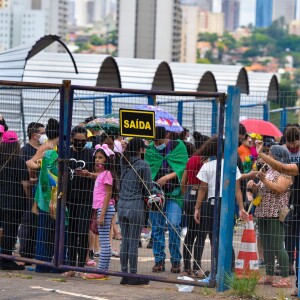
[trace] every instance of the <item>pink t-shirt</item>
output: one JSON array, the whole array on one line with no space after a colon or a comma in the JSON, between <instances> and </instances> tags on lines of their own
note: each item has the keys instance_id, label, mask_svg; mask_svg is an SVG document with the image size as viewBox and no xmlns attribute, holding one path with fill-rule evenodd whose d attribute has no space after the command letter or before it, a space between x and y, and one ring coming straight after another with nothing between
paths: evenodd
<instances>
[{"instance_id":1,"label":"pink t-shirt","mask_svg":"<svg viewBox=\"0 0 300 300\"><path fill-rule=\"evenodd\" d=\"M110 171L102 171L97 177L95 182L93 194L93 209L95 209L102 208L106 194L105 187L106 184L111 185L113 184L113 179L112 175ZM114 199L110 199L109 205L115 205L115 201Z\"/></svg>"}]
</instances>

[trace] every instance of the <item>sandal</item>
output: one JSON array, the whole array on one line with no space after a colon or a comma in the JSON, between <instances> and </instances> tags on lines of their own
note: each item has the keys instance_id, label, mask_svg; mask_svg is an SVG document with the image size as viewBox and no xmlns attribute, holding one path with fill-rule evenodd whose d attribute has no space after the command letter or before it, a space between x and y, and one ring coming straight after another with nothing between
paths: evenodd
<instances>
[{"instance_id":1,"label":"sandal","mask_svg":"<svg viewBox=\"0 0 300 300\"><path fill-rule=\"evenodd\" d=\"M291 294L292 297L298 297L298 289L295 289Z\"/></svg>"},{"instance_id":2,"label":"sandal","mask_svg":"<svg viewBox=\"0 0 300 300\"><path fill-rule=\"evenodd\" d=\"M68 278L76 276L76 272L74 271L68 271L61 274L62 277Z\"/></svg>"},{"instance_id":3,"label":"sandal","mask_svg":"<svg viewBox=\"0 0 300 300\"><path fill-rule=\"evenodd\" d=\"M188 269L189 270L183 270L182 275L184 276L188 276L192 275L192 270Z\"/></svg>"},{"instance_id":4,"label":"sandal","mask_svg":"<svg viewBox=\"0 0 300 300\"><path fill-rule=\"evenodd\" d=\"M113 239L118 240L122 240L122 237L121 233L117 233L119 234L113 236Z\"/></svg>"},{"instance_id":5,"label":"sandal","mask_svg":"<svg viewBox=\"0 0 300 300\"><path fill-rule=\"evenodd\" d=\"M275 282L273 278L271 277L265 276L267 277L263 277L259 279L258 284L261 285L271 285L275 284Z\"/></svg>"},{"instance_id":6,"label":"sandal","mask_svg":"<svg viewBox=\"0 0 300 300\"><path fill-rule=\"evenodd\" d=\"M205 277L205 275L202 270L194 270L193 272L193 276L191 277L199 278L200 278L200 279Z\"/></svg>"},{"instance_id":7,"label":"sandal","mask_svg":"<svg viewBox=\"0 0 300 300\"><path fill-rule=\"evenodd\" d=\"M96 266L97 264L94 260L90 260L86 262L86 265L92 267Z\"/></svg>"},{"instance_id":8,"label":"sandal","mask_svg":"<svg viewBox=\"0 0 300 300\"><path fill-rule=\"evenodd\" d=\"M81 277L86 280L108 280L111 278L107 275L102 274L90 273L82 273Z\"/></svg>"},{"instance_id":9,"label":"sandal","mask_svg":"<svg viewBox=\"0 0 300 300\"><path fill-rule=\"evenodd\" d=\"M291 280L288 278L281 278L277 283L273 283L272 286L272 287L279 288L291 288L292 286Z\"/></svg>"}]
</instances>

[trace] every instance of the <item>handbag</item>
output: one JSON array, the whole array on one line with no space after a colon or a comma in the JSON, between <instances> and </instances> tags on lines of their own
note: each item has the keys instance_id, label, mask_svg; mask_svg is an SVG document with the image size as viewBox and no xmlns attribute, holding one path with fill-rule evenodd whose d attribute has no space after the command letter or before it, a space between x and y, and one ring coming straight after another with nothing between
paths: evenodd
<instances>
[{"instance_id":1,"label":"handbag","mask_svg":"<svg viewBox=\"0 0 300 300\"><path fill-rule=\"evenodd\" d=\"M291 208L287 207L282 207L284 208L279 209L279 220L282 222L284 222L290 219L291 212Z\"/></svg>"}]
</instances>

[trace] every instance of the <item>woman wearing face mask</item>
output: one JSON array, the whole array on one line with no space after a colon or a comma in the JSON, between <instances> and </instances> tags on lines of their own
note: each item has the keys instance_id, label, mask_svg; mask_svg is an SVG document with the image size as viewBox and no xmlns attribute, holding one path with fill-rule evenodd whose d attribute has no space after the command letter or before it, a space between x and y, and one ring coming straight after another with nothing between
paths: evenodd
<instances>
[{"instance_id":1,"label":"woman wearing face mask","mask_svg":"<svg viewBox=\"0 0 300 300\"><path fill-rule=\"evenodd\" d=\"M68 220L69 221L68 230L67 246L68 250L68 265L73 266L84 267L89 247L89 233L90 219L92 212L93 190L94 180L97 176L97 174L93 172L93 149L86 149L87 135L87 129L76 125L71 132L71 139L72 145L70 149L69 175L68 182L67 207L69 215ZM75 271L69 271L62 274L65 277L70 277L75 276Z\"/></svg>"}]
</instances>

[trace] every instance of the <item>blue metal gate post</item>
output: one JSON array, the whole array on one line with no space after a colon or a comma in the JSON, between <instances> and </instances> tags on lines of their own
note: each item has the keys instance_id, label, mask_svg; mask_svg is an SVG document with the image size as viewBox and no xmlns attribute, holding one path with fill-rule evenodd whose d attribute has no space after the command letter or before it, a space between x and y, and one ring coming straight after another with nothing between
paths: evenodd
<instances>
[{"instance_id":1,"label":"blue metal gate post","mask_svg":"<svg viewBox=\"0 0 300 300\"><path fill-rule=\"evenodd\" d=\"M181 125L182 125L183 109L183 101L181 100L182 101L178 101L177 115L177 119L180 124Z\"/></svg>"},{"instance_id":2,"label":"blue metal gate post","mask_svg":"<svg viewBox=\"0 0 300 300\"><path fill-rule=\"evenodd\" d=\"M239 118L240 110L235 108L240 106L240 92L239 88L230 86L228 89L228 94L226 110L225 144L224 153L223 183L220 220L219 246L218 261L218 269L217 276L218 290L223 291L227 288L225 284L225 276L231 274L232 252L233 231L234 223L235 193L236 187L237 150L238 144L238 136Z\"/></svg>"},{"instance_id":3,"label":"blue metal gate post","mask_svg":"<svg viewBox=\"0 0 300 300\"><path fill-rule=\"evenodd\" d=\"M211 127L211 136L215 135L217 132L218 113L218 104L216 99L213 99L212 102L212 111L211 116L212 114Z\"/></svg>"},{"instance_id":4,"label":"blue metal gate post","mask_svg":"<svg viewBox=\"0 0 300 300\"><path fill-rule=\"evenodd\" d=\"M61 89L60 106L60 117L59 122L60 126L59 131L59 142L58 149L59 155L60 161L59 159L58 193L56 223L55 250L54 254L55 262L56 267L63 264L64 256L65 217L66 207L67 188L68 176L68 161L70 154L70 136L72 120L72 115L74 95L74 91L71 87L71 81L65 80Z\"/></svg>"},{"instance_id":5,"label":"blue metal gate post","mask_svg":"<svg viewBox=\"0 0 300 300\"><path fill-rule=\"evenodd\" d=\"M263 105L263 120L268 121L269 121L270 117L269 109L270 105L269 101L266 101Z\"/></svg>"},{"instance_id":6,"label":"blue metal gate post","mask_svg":"<svg viewBox=\"0 0 300 300\"><path fill-rule=\"evenodd\" d=\"M213 217L214 223L212 236L213 242L212 240L211 261L211 275L210 286L214 286L216 281L217 263L218 252L219 238L219 223L220 201L220 188L222 183L221 180L221 171L223 152L223 141L224 125L224 121L225 107L226 97L220 98L219 99L219 111L218 134L217 157L216 175L215 190L215 197L214 212Z\"/></svg>"},{"instance_id":7,"label":"blue metal gate post","mask_svg":"<svg viewBox=\"0 0 300 300\"><path fill-rule=\"evenodd\" d=\"M284 107L283 107L280 113L281 117L280 122L280 130L283 131L286 126L287 122L287 109Z\"/></svg>"}]
</instances>

